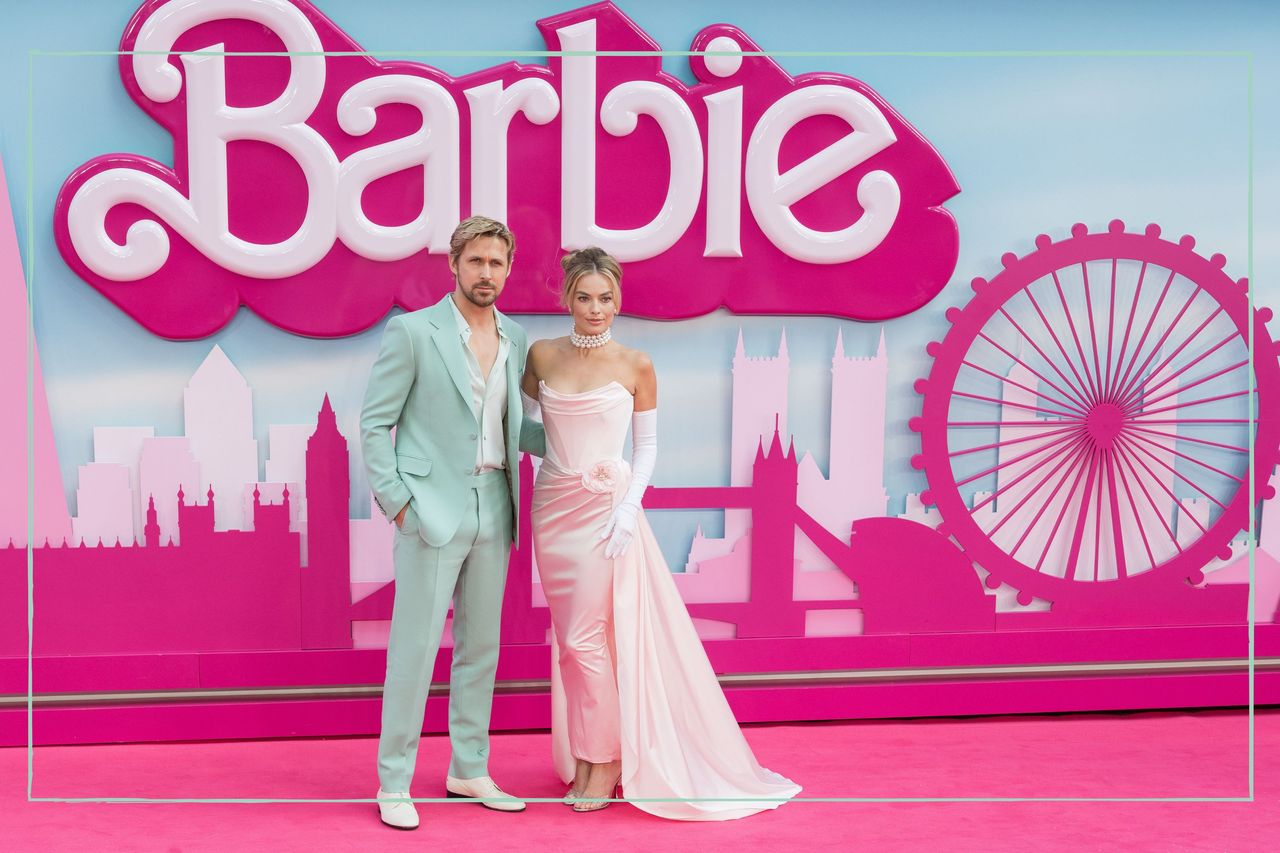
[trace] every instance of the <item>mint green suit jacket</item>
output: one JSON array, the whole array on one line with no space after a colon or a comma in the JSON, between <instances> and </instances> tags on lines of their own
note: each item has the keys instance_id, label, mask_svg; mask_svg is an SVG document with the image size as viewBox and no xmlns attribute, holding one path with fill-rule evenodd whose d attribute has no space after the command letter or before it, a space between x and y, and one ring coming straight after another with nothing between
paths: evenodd
<instances>
[{"instance_id":1,"label":"mint green suit jacket","mask_svg":"<svg viewBox=\"0 0 1280 853\"><path fill-rule=\"evenodd\" d=\"M361 447L372 490L382 513L392 519L412 500L422 539L431 546L447 544L460 525L467 490L475 485L474 467L481 428L470 405L471 387L461 339L448 295L433 306L391 318L385 328L380 350L371 372L360 420ZM529 344L524 330L506 315L499 315L510 345L505 365L507 385L507 411L505 423L506 464L513 512L512 539L518 540L519 454L522 450L540 456L545 454L545 437L540 423L524 419L519 388Z\"/></svg>"}]
</instances>

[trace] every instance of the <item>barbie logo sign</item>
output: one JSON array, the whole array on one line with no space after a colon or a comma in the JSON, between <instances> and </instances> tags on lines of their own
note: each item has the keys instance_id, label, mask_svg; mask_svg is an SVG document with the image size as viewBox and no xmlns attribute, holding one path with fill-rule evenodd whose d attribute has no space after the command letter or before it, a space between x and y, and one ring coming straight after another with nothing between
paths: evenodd
<instances>
[{"instance_id":1,"label":"barbie logo sign","mask_svg":"<svg viewBox=\"0 0 1280 853\"><path fill-rule=\"evenodd\" d=\"M502 305L511 313L555 312L559 252L593 243L628 261L628 312L655 318L690 317L725 307L740 313L822 313L870 320L902 315L924 304L945 285L955 266L959 241L953 218L942 206L959 188L937 151L867 85L843 75L820 73L792 78L758 47L738 28L719 24L702 29L691 44L692 87L662 70L658 45L612 3L597 4L537 22L551 56L545 66L509 62L457 78L422 63L376 61L305 0L172 0L143 4L124 31L120 69L129 95L174 137L173 165L130 154L103 155L81 166L65 181L54 214L60 253L77 273L145 327L168 338L198 338L219 330L243 304L272 323L301 335L341 336L369 328L394 305L420 308L452 286L445 262L449 233L462 216L480 212L509 222L518 237L518 259Z\"/></svg>"}]
</instances>

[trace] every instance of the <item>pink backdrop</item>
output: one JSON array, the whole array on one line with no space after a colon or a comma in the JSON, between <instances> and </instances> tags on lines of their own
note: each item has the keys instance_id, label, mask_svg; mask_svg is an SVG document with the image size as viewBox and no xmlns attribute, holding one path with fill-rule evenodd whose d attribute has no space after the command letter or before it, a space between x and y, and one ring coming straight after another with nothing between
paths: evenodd
<instances>
[{"instance_id":1,"label":"pink backdrop","mask_svg":"<svg viewBox=\"0 0 1280 853\"><path fill-rule=\"evenodd\" d=\"M724 536L696 535L678 583L715 665L742 720L1240 704L1249 696L1241 672L1219 667L1153 676L1137 664L1242 659L1247 653L1249 486L1268 498L1279 441L1280 368L1262 310L1250 316L1244 283L1227 277L1225 257L1118 222L1099 234L1078 225L980 280L938 343L918 342L934 361L915 387L923 396L918 456L930 489L889 518L884 424L890 360L883 340L871 356L849 356L840 337L831 356L830 460L826 472L787 429L790 362L784 330L773 354L723 353L733 386L729 485L649 489L646 508L723 510ZM830 313L862 319L896 317L927 303L954 271L959 235L943 204L959 187L939 154L872 89L839 74L790 77L768 58L693 58L694 88L663 74L655 57L626 57L590 65L594 91L582 96L587 67L504 65L456 80L424 65L341 56L310 64L235 56L225 61L228 103L267 103L291 80L313 88L318 104L294 130L317 159L313 175L281 146L244 145L235 180L278 182L278 207L235 205L228 232L264 245L284 243L329 192L338 212L343 183L323 170L412 132L423 122L405 103L380 107L373 129L335 119L352 87L392 74L432 82L436 111L467 110L469 89L541 80L563 113L512 119L508 212L536 286L503 295L505 311L551 312L555 257L571 238L576 174L557 154L582 142L574 98L586 97L599 169L625 177L600 183L589 223L626 250L654 254L628 261L628 311L673 320L727 307L738 313ZM265 474L259 472L250 386L228 355L215 344L184 390L184 434L163 437L150 428L96 427L92 462L79 469L75 518L67 511L38 362L33 369L34 504L28 504L26 371L0 376L0 693L25 693L28 558L34 575L34 675L37 694L379 685L392 600L389 527L380 517L350 518L349 443L323 390L307 423L272 427ZM94 158L67 177L52 223L60 252L76 274L156 335L199 339L223 327L241 304L289 331L323 338L372 327L394 305L413 309L436 299L449 283L437 248L394 259L332 239L312 260L281 250L281 266L250 270L203 217L237 192L188 155L209 139L189 135L188 89L165 93L165 68L189 85L197 65L121 57L127 91L175 140L173 167L123 153ZM751 188L755 135L795 92L859 104L858 122L881 116L894 141L790 205L805 228L832 234L865 214L863 182L893 180L901 199L892 229L862 257L836 263L782 248ZM310 699L39 707L36 742L370 732L376 729L376 698ZM671 246L641 250L633 211L659 211L682 179L665 149L685 115L706 152L731 128L715 103L740 106L739 174L712 173ZM537 684L549 678L548 619L527 540L513 548L499 679ZM372 182L345 202L378 223L403 222L428 205L423 180L457 180L460 211L476 205L470 124L457 124L455 173L420 165ZM652 50L659 46L608 2L538 22L550 49L592 31L598 50ZM0 233L0 358L27 367L25 308L12 220L5 209ZM848 156L851 121L832 113L799 120L772 164L802 182L806 158ZM203 22L177 32L166 47L277 50L290 41L240 19ZM676 118L615 135L593 121L612 91L635 81ZM1257 656L1277 654L1280 577L1272 554L1257 552ZM498 697L496 727L546 726L546 693L530 688ZM282 17L332 51L358 48L337 26L300 0ZM1110 675L940 674L936 668L1128 664ZM123 48L151 45L161 2L146 2L125 31ZM749 52L760 48L739 28L715 24L694 37L695 51L726 38ZM0 704L0 744L25 741L24 707ZM737 253L716 229L728 197L740 212ZM817 270L843 285L816 297L788 282ZM162 259L156 270L129 278L127 248ZM1257 701L1280 701L1280 684L1271 672L1259 675ZM1276 512L1261 508L1263 547L1280 539ZM1239 352L1256 339L1256 396ZM697 267L702 288L677 288L679 271ZM1013 588L1019 608L998 612L995 592ZM1256 404L1256 422L1231 407Z\"/></svg>"}]
</instances>

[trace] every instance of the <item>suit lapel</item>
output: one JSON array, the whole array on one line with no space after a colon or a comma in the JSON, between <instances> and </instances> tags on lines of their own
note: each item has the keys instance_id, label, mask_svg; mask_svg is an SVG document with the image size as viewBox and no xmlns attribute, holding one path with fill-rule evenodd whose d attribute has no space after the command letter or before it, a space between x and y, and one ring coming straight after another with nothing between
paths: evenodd
<instances>
[{"instance_id":1,"label":"suit lapel","mask_svg":"<svg viewBox=\"0 0 1280 853\"><path fill-rule=\"evenodd\" d=\"M444 365L469 411L471 411L472 394L470 381L462 348L463 344L458 331L452 307L447 302L451 297L447 294L432 311L431 319L436 328L431 338L439 352Z\"/></svg>"},{"instance_id":2,"label":"suit lapel","mask_svg":"<svg viewBox=\"0 0 1280 853\"><path fill-rule=\"evenodd\" d=\"M507 316L497 312L506 332L509 346L505 367L507 386L507 415L505 422L509 466L518 454L519 426L523 410L520 395L521 366L523 362L523 357L518 340L513 328L514 324Z\"/></svg>"},{"instance_id":3,"label":"suit lapel","mask_svg":"<svg viewBox=\"0 0 1280 853\"><path fill-rule=\"evenodd\" d=\"M509 344L508 354L505 366L509 410L513 404L518 408L520 406L519 393L519 385L521 378L521 366L523 362L523 356L513 327L514 323L510 318L495 309L506 333Z\"/></svg>"}]
</instances>

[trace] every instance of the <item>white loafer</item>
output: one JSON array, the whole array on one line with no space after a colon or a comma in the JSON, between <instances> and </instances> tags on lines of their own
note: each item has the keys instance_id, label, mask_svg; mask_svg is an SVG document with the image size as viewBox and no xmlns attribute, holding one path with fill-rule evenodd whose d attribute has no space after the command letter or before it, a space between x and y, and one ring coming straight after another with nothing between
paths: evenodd
<instances>
[{"instance_id":1,"label":"white loafer","mask_svg":"<svg viewBox=\"0 0 1280 853\"><path fill-rule=\"evenodd\" d=\"M380 788L377 793L378 806L381 820L385 824L399 830L413 830L419 827L419 816L408 792L385 792Z\"/></svg>"},{"instance_id":2,"label":"white loafer","mask_svg":"<svg viewBox=\"0 0 1280 853\"><path fill-rule=\"evenodd\" d=\"M487 808L505 812L518 812L526 810L526 803L504 792L487 776L464 780L449 776L446 780L447 797L474 799Z\"/></svg>"}]
</instances>

